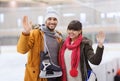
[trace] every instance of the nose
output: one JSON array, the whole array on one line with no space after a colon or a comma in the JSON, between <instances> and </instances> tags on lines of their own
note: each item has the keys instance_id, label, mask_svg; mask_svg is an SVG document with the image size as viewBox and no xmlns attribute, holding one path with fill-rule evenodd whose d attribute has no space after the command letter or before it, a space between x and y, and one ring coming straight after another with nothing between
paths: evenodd
<instances>
[{"instance_id":1,"label":"nose","mask_svg":"<svg viewBox=\"0 0 120 81\"><path fill-rule=\"evenodd\" d=\"M54 22L54 19L51 19L51 22Z\"/></svg>"},{"instance_id":2,"label":"nose","mask_svg":"<svg viewBox=\"0 0 120 81\"><path fill-rule=\"evenodd\" d=\"M67 31L68 33L69 34L73 33L73 30L69 30Z\"/></svg>"},{"instance_id":3,"label":"nose","mask_svg":"<svg viewBox=\"0 0 120 81\"><path fill-rule=\"evenodd\" d=\"M51 19L50 22L53 23L56 21L53 19Z\"/></svg>"}]
</instances>

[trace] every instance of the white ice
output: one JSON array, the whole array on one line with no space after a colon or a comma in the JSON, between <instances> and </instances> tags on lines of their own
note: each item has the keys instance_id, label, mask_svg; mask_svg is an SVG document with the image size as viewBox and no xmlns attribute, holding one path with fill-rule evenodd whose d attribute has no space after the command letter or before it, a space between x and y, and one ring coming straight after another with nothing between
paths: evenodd
<instances>
[{"instance_id":1,"label":"white ice","mask_svg":"<svg viewBox=\"0 0 120 81\"><path fill-rule=\"evenodd\" d=\"M1 46L0 49L0 81L24 81L24 74L25 68L25 64L27 60L27 54L25 55L21 54L16 51L16 46ZM104 52L103 58L101 64L103 64L118 58L120 58L120 44L116 43L118 44L104 44L105 49ZM95 50L97 45L95 44L94 44L93 47Z\"/></svg>"}]
</instances>

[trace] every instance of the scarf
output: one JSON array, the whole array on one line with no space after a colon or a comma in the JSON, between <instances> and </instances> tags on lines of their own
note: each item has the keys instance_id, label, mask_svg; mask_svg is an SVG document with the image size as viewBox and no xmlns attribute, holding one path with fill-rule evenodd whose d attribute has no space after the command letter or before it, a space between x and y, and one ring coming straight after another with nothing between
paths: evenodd
<instances>
[{"instance_id":1,"label":"scarf","mask_svg":"<svg viewBox=\"0 0 120 81\"><path fill-rule=\"evenodd\" d=\"M56 31L55 33L55 31L51 32L46 26L42 26L41 29L45 34L45 35L55 38Z\"/></svg>"},{"instance_id":2,"label":"scarf","mask_svg":"<svg viewBox=\"0 0 120 81\"><path fill-rule=\"evenodd\" d=\"M51 32L46 26L44 26L40 29L44 32L44 41L45 39L44 43L45 41L48 49L47 50L45 46L44 45L44 50L45 52L49 51L50 55L51 58L50 58L54 64L58 65L58 57L57 59L58 55L59 47L60 46L58 41L57 40L56 36L57 32L55 31Z\"/></svg>"},{"instance_id":3,"label":"scarf","mask_svg":"<svg viewBox=\"0 0 120 81\"><path fill-rule=\"evenodd\" d=\"M78 74L78 73L77 69L79 64L80 58L80 44L82 40L82 35L78 35L80 36L71 44L71 41L70 37L67 37L60 51L60 53L59 62L63 71L63 79L65 79L65 73L66 75L65 66L64 58L62 57L64 57L64 53L67 47L69 50L72 50L71 61L71 67L70 74L72 77L76 77Z\"/></svg>"}]
</instances>

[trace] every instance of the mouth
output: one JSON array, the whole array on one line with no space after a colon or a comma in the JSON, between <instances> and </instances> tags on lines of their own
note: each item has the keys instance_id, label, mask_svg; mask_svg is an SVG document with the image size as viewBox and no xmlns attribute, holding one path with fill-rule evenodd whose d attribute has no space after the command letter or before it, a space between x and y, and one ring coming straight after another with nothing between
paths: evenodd
<instances>
[{"instance_id":1,"label":"mouth","mask_svg":"<svg viewBox=\"0 0 120 81\"><path fill-rule=\"evenodd\" d=\"M57 25L54 23L50 23L50 25Z\"/></svg>"},{"instance_id":2,"label":"mouth","mask_svg":"<svg viewBox=\"0 0 120 81\"><path fill-rule=\"evenodd\" d=\"M55 29L56 25L57 24L50 24L49 26L53 28L54 27Z\"/></svg>"},{"instance_id":3,"label":"mouth","mask_svg":"<svg viewBox=\"0 0 120 81\"><path fill-rule=\"evenodd\" d=\"M74 36L74 34L69 34L70 38L73 38Z\"/></svg>"},{"instance_id":4,"label":"mouth","mask_svg":"<svg viewBox=\"0 0 120 81\"><path fill-rule=\"evenodd\" d=\"M73 33L69 33L69 36L73 36L74 34Z\"/></svg>"},{"instance_id":5,"label":"mouth","mask_svg":"<svg viewBox=\"0 0 120 81\"><path fill-rule=\"evenodd\" d=\"M52 27L56 25L51 24L50 26L52 26Z\"/></svg>"}]
</instances>

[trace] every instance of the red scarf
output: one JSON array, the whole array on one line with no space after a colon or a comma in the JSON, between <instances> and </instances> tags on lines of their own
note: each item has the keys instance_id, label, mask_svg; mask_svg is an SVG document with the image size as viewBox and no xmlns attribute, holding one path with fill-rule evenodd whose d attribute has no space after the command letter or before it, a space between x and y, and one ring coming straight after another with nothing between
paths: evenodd
<instances>
[{"instance_id":1,"label":"red scarf","mask_svg":"<svg viewBox=\"0 0 120 81\"><path fill-rule=\"evenodd\" d=\"M75 42L71 44L71 39L68 37L65 41L60 51L59 61L62 69L63 71L63 77L61 78L65 79L62 81L65 81L66 73L64 59L64 53L67 47L69 50L72 50L71 61L71 67L70 74L72 77L76 77L78 75L78 71L77 70L80 59L80 44L82 40L82 35L78 35L80 36L74 41Z\"/></svg>"}]
</instances>

